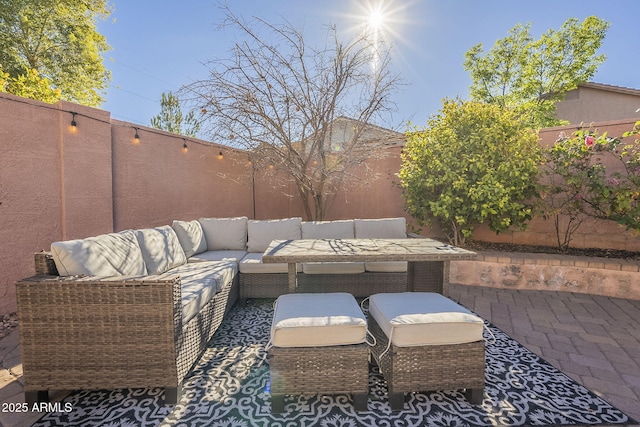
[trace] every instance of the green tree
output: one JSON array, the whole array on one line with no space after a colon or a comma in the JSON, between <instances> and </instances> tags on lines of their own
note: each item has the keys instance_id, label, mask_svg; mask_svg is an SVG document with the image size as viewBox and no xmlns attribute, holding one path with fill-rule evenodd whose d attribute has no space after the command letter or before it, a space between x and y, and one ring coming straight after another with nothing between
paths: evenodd
<instances>
[{"instance_id":1,"label":"green tree","mask_svg":"<svg viewBox=\"0 0 640 427\"><path fill-rule=\"evenodd\" d=\"M0 63L8 76L4 89L9 92L49 102L61 99L91 106L99 106L103 100L102 94L108 85L110 74L104 66L102 53L110 49L105 39L96 29L96 18L106 18L111 12L106 0L0 0Z\"/></svg>"},{"instance_id":2,"label":"green tree","mask_svg":"<svg viewBox=\"0 0 640 427\"><path fill-rule=\"evenodd\" d=\"M166 93L163 92L161 98L161 113L151 119L151 126L155 128L178 134L195 137L200 128L200 124L195 117L193 110L184 117L179 100L172 92Z\"/></svg>"},{"instance_id":3,"label":"green tree","mask_svg":"<svg viewBox=\"0 0 640 427\"><path fill-rule=\"evenodd\" d=\"M422 223L430 223L437 219L453 245L461 245L471 236L476 225L486 223L495 232L503 231L512 226L524 227L533 214L536 192L536 182L540 157L536 134L526 127L513 111L500 109L497 105L446 99L439 113L430 119L426 128L408 132L399 175L408 212Z\"/></svg>"},{"instance_id":4,"label":"green tree","mask_svg":"<svg viewBox=\"0 0 640 427\"><path fill-rule=\"evenodd\" d=\"M514 109L524 116L533 128L553 126L561 123L555 116L555 103L563 99L566 93L592 78L600 64L605 60L605 56L597 54L610 23L592 15L581 22L574 18L568 19L559 30L550 30L535 41L530 32L531 25L518 24L510 30L508 36L498 41L486 54L481 43L473 47L465 54L465 69L470 72L472 81L470 92L473 100L496 104L503 108Z\"/></svg>"}]
</instances>

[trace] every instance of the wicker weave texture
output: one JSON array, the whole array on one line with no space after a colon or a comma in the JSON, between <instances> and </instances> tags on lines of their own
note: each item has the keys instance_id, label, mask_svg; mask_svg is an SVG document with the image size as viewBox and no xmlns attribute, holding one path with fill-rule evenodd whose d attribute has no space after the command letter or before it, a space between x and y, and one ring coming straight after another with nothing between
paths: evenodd
<instances>
[{"instance_id":1,"label":"wicker weave texture","mask_svg":"<svg viewBox=\"0 0 640 427\"><path fill-rule=\"evenodd\" d=\"M366 297L376 293L403 292L407 289L407 273L365 272L354 274L310 274L298 273L298 287L297 292L305 292L310 293L345 292L350 293L356 297ZM288 287L288 278L287 273L246 274L240 273L240 298L276 298L282 295L290 293Z\"/></svg>"},{"instance_id":2,"label":"wicker weave texture","mask_svg":"<svg viewBox=\"0 0 640 427\"><path fill-rule=\"evenodd\" d=\"M451 345L442 345L407 347L398 347L392 344L388 351L383 354L388 344L388 339L374 318L369 316L368 322L369 330L376 339L376 345L370 349L388 384L390 393L397 393L419 391L470 389L484 389L485 377L485 360L484 341Z\"/></svg>"},{"instance_id":3,"label":"wicker weave texture","mask_svg":"<svg viewBox=\"0 0 640 427\"><path fill-rule=\"evenodd\" d=\"M269 351L269 360L271 380L271 394L366 394L368 390L368 344L361 344L320 347L299 347L293 348L271 347Z\"/></svg>"},{"instance_id":4,"label":"wicker weave texture","mask_svg":"<svg viewBox=\"0 0 640 427\"><path fill-rule=\"evenodd\" d=\"M39 275L16 283L25 392L52 390L103 389L145 387L179 388L180 384L238 297L238 279L228 284L187 324L182 324L181 283L179 278L163 280L138 280L117 278L64 277ZM47 256L38 254L35 261L42 260L39 268L47 268Z\"/></svg>"}]
</instances>

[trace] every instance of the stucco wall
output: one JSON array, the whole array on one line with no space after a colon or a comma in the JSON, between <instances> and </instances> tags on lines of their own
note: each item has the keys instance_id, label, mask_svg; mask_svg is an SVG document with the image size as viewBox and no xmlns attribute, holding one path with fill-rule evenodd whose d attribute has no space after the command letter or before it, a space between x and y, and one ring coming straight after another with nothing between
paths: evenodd
<instances>
[{"instance_id":1,"label":"stucco wall","mask_svg":"<svg viewBox=\"0 0 640 427\"><path fill-rule=\"evenodd\" d=\"M205 217L251 215L251 186L246 153L191 138L185 138L151 128L137 126L140 142L134 143L135 130L131 124L114 120L112 129L114 229L141 228L169 224L175 219L189 220ZM183 152L183 146L186 142L188 149L187 153ZM222 158L217 157L222 151Z\"/></svg>"},{"instance_id":2,"label":"stucco wall","mask_svg":"<svg viewBox=\"0 0 640 427\"><path fill-rule=\"evenodd\" d=\"M556 103L556 116L575 124L597 122L601 122L613 120L622 120L634 117L640 119L640 98L637 94L630 93L618 92L611 90L604 90L587 86L580 86L572 91L568 92L564 100Z\"/></svg>"},{"instance_id":3,"label":"stucco wall","mask_svg":"<svg viewBox=\"0 0 640 427\"><path fill-rule=\"evenodd\" d=\"M34 274L33 254L43 249L48 250L53 241L80 238L131 228L138 228L169 224L174 219L192 219L202 217L252 215L251 176L246 153L202 141L187 138L188 152L182 150L185 141L182 137L136 125L139 129L140 143L134 144L134 125L110 119L110 112L63 102L49 104L0 93L0 261L0 315L16 310L15 281ZM75 111L76 130L69 129ZM222 159L217 158L221 150L223 154Z\"/></svg>"}]
</instances>

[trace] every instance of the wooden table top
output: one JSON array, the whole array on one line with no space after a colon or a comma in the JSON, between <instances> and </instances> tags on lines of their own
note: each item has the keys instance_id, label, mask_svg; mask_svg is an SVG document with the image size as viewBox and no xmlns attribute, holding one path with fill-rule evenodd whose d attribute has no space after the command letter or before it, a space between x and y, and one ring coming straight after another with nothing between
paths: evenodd
<instances>
[{"instance_id":1,"label":"wooden table top","mask_svg":"<svg viewBox=\"0 0 640 427\"><path fill-rule=\"evenodd\" d=\"M263 254L262 261L268 263L332 262L395 261L432 261L471 260L476 259L477 253L456 247L429 238L406 238L404 239L310 239L288 240L274 240Z\"/></svg>"}]
</instances>

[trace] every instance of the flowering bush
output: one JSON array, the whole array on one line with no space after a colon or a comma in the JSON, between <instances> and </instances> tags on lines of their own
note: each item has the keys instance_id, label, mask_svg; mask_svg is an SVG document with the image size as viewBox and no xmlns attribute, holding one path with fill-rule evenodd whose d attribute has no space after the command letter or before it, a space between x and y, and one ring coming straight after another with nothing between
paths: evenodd
<instances>
[{"instance_id":1,"label":"flowering bush","mask_svg":"<svg viewBox=\"0 0 640 427\"><path fill-rule=\"evenodd\" d=\"M587 217L591 217L616 221L629 229L640 231L640 144L638 140L630 142L626 138L640 133L640 122L637 122L633 130L624 134L622 138L610 137L606 133L598 134L597 130L578 130L569 137L562 133L553 147L546 151L540 192L544 203L544 217L554 218L559 248L568 248L573 234Z\"/></svg>"}]
</instances>

